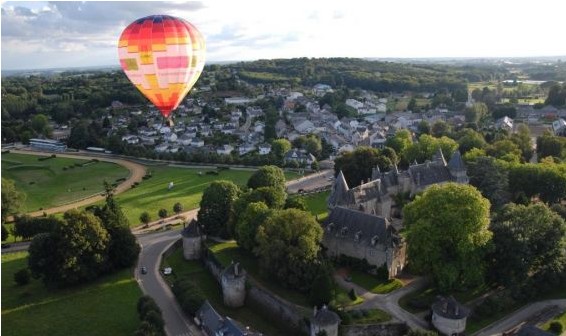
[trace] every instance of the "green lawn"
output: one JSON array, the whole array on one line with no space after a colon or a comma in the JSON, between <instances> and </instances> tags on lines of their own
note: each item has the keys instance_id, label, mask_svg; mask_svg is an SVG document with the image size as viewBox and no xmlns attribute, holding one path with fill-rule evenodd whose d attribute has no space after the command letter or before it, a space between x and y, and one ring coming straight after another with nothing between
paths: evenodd
<instances>
[{"instance_id":1,"label":"green lawn","mask_svg":"<svg viewBox=\"0 0 566 336\"><path fill-rule=\"evenodd\" d=\"M327 201L331 191L324 191L315 194L309 195L304 197L307 207L308 211L313 215L318 216L319 220L325 219L328 215Z\"/></svg>"},{"instance_id":2,"label":"green lawn","mask_svg":"<svg viewBox=\"0 0 566 336\"><path fill-rule=\"evenodd\" d=\"M365 310L351 310L346 312L350 317L351 321L347 324L355 325L362 324L376 324L386 322L391 320L391 316L386 312L382 310L378 309L367 309Z\"/></svg>"},{"instance_id":3,"label":"green lawn","mask_svg":"<svg viewBox=\"0 0 566 336\"><path fill-rule=\"evenodd\" d=\"M420 290L412 292L402 297L399 301L399 305L404 309L412 313L418 313L427 310L436 298L440 294L436 288L428 287ZM486 284L466 291L455 291L451 293L460 303L466 303L488 292L490 289ZM415 300L420 308L411 305L411 300Z\"/></svg>"},{"instance_id":4,"label":"green lawn","mask_svg":"<svg viewBox=\"0 0 566 336\"><path fill-rule=\"evenodd\" d=\"M2 177L14 180L18 190L25 192L27 196L21 211L28 212L40 210L70 202L103 191L103 181L113 183L120 178L128 178L129 170L113 163L103 162L94 162L81 167L75 167L71 169L63 170L63 167L67 167L88 162L88 160L83 160L63 158L56 158L40 161L41 156L10 153L1 155L2 163L1 171Z\"/></svg>"},{"instance_id":5,"label":"green lawn","mask_svg":"<svg viewBox=\"0 0 566 336\"><path fill-rule=\"evenodd\" d=\"M245 186L248 179L254 171L242 170L228 170L220 171L218 175L206 175L207 169L182 168L170 167L149 167L152 177L141 182L137 187L116 196L118 201L130 223L133 226L140 225L139 217L143 211L148 211L153 220L157 220L159 209L164 208L168 210L171 215L173 214L173 205L177 202L181 203L185 211L198 208L204 189L212 182L216 180L229 180L238 185ZM298 174L285 172L287 179L297 178ZM170 190L167 189L170 182L174 182L174 187ZM209 169L215 172L216 169ZM202 176L198 172L203 172Z\"/></svg>"},{"instance_id":6,"label":"green lawn","mask_svg":"<svg viewBox=\"0 0 566 336\"><path fill-rule=\"evenodd\" d=\"M69 289L59 290L47 290L39 280L33 280L27 285L22 287L16 286L13 277L14 273L27 266L27 252L11 254L2 254L2 295L1 299L2 313L1 335L25 336L46 335L54 336L61 335L131 335L139 327L139 321L136 310L136 304L138 299L142 294L129 269L99 279L92 283Z\"/></svg>"},{"instance_id":7,"label":"green lawn","mask_svg":"<svg viewBox=\"0 0 566 336\"><path fill-rule=\"evenodd\" d=\"M172 267L173 271L173 276L167 279L171 284L175 278L190 278L197 285L198 285L208 300L220 314L229 316L244 324L252 327L252 329L259 331L267 335L283 336L287 334L259 315L258 312L246 306L238 308L233 308L225 307L224 305L220 286L216 280L204 266L198 261L186 261L182 255L182 249L179 248L172 254L164 259L163 267Z\"/></svg>"},{"instance_id":8,"label":"green lawn","mask_svg":"<svg viewBox=\"0 0 566 336\"><path fill-rule=\"evenodd\" d=\"M403 285L401 281L397 279L385 280L380 279L376 276L363 272L355 270L349 272L352 282L360 286L373 293L378 294L385 294L397 289L403 287Z\"/></svg>"}]
</instances>

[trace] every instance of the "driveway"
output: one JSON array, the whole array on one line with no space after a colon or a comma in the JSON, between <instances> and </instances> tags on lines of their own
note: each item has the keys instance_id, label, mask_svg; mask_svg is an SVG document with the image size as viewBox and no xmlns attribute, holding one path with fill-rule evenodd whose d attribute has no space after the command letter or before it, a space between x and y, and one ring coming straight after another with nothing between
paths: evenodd
<instances>
[{"instance_id":1,"label":"driveway","mask_svg":"<svg viewBox=\"0 0 566 336\"><path fill-rule=\"evenodd\" d=\"M144 294L151 296L156 302L162 311L167 335L172 336L185 336L190 335L198 336L203 335L201 332L182 311L169 287L163 279L159 269L161 262L161 254L182 237L180 235L180 230L174 230L161 233L141 235L137 237L142 249L138 261L138 266L135 272L135 277ZM148 270L148 274L141 274L140 270L141 266L145 266Z\"/></svg>"}]
</instances>

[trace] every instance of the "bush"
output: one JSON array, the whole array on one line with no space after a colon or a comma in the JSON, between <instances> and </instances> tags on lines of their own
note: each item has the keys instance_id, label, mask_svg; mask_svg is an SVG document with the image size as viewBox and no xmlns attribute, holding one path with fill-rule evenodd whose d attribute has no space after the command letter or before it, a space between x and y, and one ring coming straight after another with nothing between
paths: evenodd
<instances>
[{"instance_id":1,"label":"bush","mask_svg":"<svg viewBox=\"0 0 566 336\"><path fill-rule=\"evenodd\" d=\"M25 268L20 270L14 274L14 279L16 283L20 286L23 286L29 283L30 281L30 272L28 268Z\"/></svg>"},{"instance_id":2,"label":"bush","mask_svg":"<svg viewBox=\"0 0 566 336\"><path fill-rule=\"evenodd\" d=\"M215 175L215 176L219 175L219 173L215 171L208 171L204 174L209 175Z\"/></svg>"},{"instance_id":3,"label":"bush","mask_svg":"<svg viewBox=\"0 0 566 336\"><path fill-rule=\"evenodd\" d=\"M187 313L194 316L197 311L201 307L205 300L204 294L201 291L194 283L189 280L179 280L174 282L173 288L173 292L177 299L182 309Z\"/></svg>"},{"instance_id":4,"label":"bush","mask_svg":"<svg viewBox=\"0 0 566 336\"><path fill-rule=\"evenodd\" d=\"M548 331L558 335L561 335L564 329L562 323L558 321L554 321L550 323Z\"/></svg>"},{"instance_id":5,"label":"bush","mask_svg":"<svg viewBox=\"0 0 566 336\"><path fill-rule=\"evenodd\" d=\"M349 298L353 301L355 301L357 299L357 295L354 288L351 288L351 289L348 293Z\"/></svg>"}]
</instances>

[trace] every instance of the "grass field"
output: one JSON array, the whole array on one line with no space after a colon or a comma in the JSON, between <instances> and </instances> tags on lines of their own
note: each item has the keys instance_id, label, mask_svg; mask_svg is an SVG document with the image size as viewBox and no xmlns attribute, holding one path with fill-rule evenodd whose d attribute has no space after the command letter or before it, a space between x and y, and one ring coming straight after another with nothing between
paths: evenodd
<instances>
[{"instance_id":1,"label":"grass field","mask_svg":"<svg viewBox=\"0 0 566 336\"><path fill-rule=\"evenodd\" d=\"M352 282L360 286L373 293L378 294L386 294L391 292L404 286L401 281L397 279L385 280L380 280L377 276L355 270L349 272Z\"/></svg>"},{"instance_id":2,"label":"grass field","mask_svg":"<svg viewBox=\"0 0 566 336\"><path fill-rule=\"evenodd\" d=\"M431 287L427 287L420 290L412 292L402 297L399 301L399 305L406 310L413 313L418 313L427 310L435 300L436 296L440 294L436 288ZM459 302L464 303L468 302L488 292L490 289L486 284L466 291L455 291L451 293ZM415 300L416 301L425 308L419 309L410 304L411 300Z\"/></svg>"},{"instance_id":3,"label":"grass field","mask_svg":"<svg viewBox=\"0 0 566 336\"><path fill-rule=\"evenodd\" d=\"M324 191L315 194L309 195L304 197L307 208L309 212L313 215L318 216L319 220L325 219L328 215L327 200L330 194L330 191Z\"/></svg>"},{"instance_id":4,"label":"grass field","mask_svg":"<svg viewBox=\"0 0 566 336\"><path fill-rule=\"evenodd\" d=\"M351 310L347 312L351 319L349 324L353 325L364 324L376 324L386 322L391 320L391 316L386 312L382 310L378 309L368 309L364 310Z\"/></svg>"},{"instance_id":5,"label":"grass field","mask_svg":"<svg viewBox=\"0 0 566 336\"><path fill-rule=\"evenodd\" d=\"M71 169L63 170L63 167L67 167L88 162L88 160L83 160L63 158L56 158L39 161L40 156L10 153L1 155L2 163L1 173L2 177L15 180L17 190L25 192L27 196L20 212L30 212L48 208L70 202L103 191L103 180L113 183L120 178L127 178L129 171L125 168L113 163L103 162L93 162L81 167L75 167Z\"/></svg>"},{"instance_id":6,"label":"grass field","mask_svg":"<svg viewBox=\"0 0 566 336\"><path fill-rule=\"evenodd\" d=\"M167 167L163 167L152 167L148 169L151 171L152 177L141 182L137 187L116 196L119 203L132 226L140 224L139 219L142 212L147 211L151 216L152 220L158 220L158 210L162 208L167 209L170 215L173 215L173 205L177 202L182 203L185 212L198 207L204 190L211 182L218 180L229 180L240 186L246 185L248 178L252 175L253 171L243 170L228 170L220 171L218 175L205 175L206 169L183 168ZM286 173L286 178L291 179L299 176L294 173ZM174 182L174 187L170 190L167 189L170 182ZM202 176L198 172L203 172Z\"/></svg>"},{"instance_id":7,"label":"grass field","mask_svg":"<svg viewBox=\"0 0 566 336\"><path fill-rule=\"evenodd\" d=\"M199 261L187 261L183 258L182 249L177 249L174 253L164 259L163 267L170 267L174 270L173 277L167 278L170 283L177 278L190 278L194 283L198 285L208 300L220 314L229 316L248 326L267 335L282 336L289 334L284 332L262 317L254 310L246 306L238 308L233 308L225 307L224 305L220 286L208 270L207 271Z\"/></svg>"},{"instance_id":8,"label":"grass field","mask_svg":"<svg viewBox=\"0 0 566 336\"><path fill-rule=\"evenodd\" d=\"M30 283L22 287L16 285L13 279L14 273L27 266L27 252L11 254L2 254L2 295L1 299L2 313L1 333L5 336L23 336L48 335L52 336L75 335L132 335L139 325L139 321L136 310L136 304L138 299L142 294L129 269L99 279L92 283L69 289L59 290L47 290L39 280L32 279Z\"/></svg>"},{"instance_id":9,"label":"grass field","mask_svg":"<svg viewBox=\"0 0 566 336\"><path fill-rule=\"evenodd\" d=\"M566 331L566 311L561 314L548 321L541 326L541 330L542 329L546 331L549 331L550 325L553 322L557 322L561 323L563 327L563 331Z\"/></svg>"}]
</instances>

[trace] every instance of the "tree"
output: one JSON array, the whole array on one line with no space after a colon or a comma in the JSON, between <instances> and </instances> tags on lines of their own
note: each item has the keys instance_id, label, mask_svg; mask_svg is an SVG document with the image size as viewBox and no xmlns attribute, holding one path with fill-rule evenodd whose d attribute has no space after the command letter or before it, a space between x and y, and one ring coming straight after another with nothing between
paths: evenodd
<instances>
[{"instance_id":1,"label":"tree","mask_svg":"<svg viewBox=\"0 0 566 336\"><path fill-rule=\"evenodd\" d=\"M38 217L34 218L28 215L24 215L22 216L16 216L14 223L14 235L21 237L26 240L31 238L40 233L52 232L56 226L60 224L60 220L52 215L48 217Z\"/></svg>"},{"instance_id":2,"label":"tree","mask_svg":"<svg viewBox=\"0 0 566 336\"><path fill-rule=\"evenodd\" d=\"M419 141L413 144L407 148L404 154L405 160L412 163L412 162L416 161L421 163L431 159L438 150L440 148L447 162L458 147L457 142L452 139L445 136L438 138L433 137L429 135L424 134L419 137Z\"/></svg>"},{"instance_id":3,"label":"tree","mask_svg":"<svg viewBox=\"0 0 566 336\"><path fill-rule=\"evenodd\" d=\"M412 136L409 131L405 129L401 129L396 132L395 136L387 139L385 143L385 146L392 148L396 153L402 157L405 151L412 143Z\"/></svg>"},{"instance_id":4,"label":"tree","mask_svg":"<svg viewBox=\"0 0 566 336\"><path fill-rule=\"evenodd\" d=\"M451 129L450 125L446 123L447 122L440 120L438 120L432 125L431 130L433 136L439 138L443 136L447 136L451 134Z\"/></svg>"},{"instance_id":5,"label":"tree","mask_svg":"<svg viewBox=\"0 0 566 336\"><path fill-rule=\"evenodd\" d=\"M312 161L311 168L311 169L315 171L319 171L320 167L319 163L317 162L319 161L314 161L313 163Z\"/></svg>"},{"instance_id":6,"label":"tree","mask_svg":"<svg viewBox=\"0 0 566 336\"><path fill-rule=\"evenodd\" d=\"M314 278L311 289L309 293L309 300L311 305L320 306L325 304L328 305L333 297L332 297L334 286L332 275L327 272L322 272Z\"/></svg>"},{"instance_id":7,"label":"tree","mask_svg":"<svg viewBox=\"0 0 566 336\"><path fill-rule=\"evenodd\" d=\"M562 137L554 136L549 133L544 133L542 136L537 138L537 151L539 159L550 156L553 157L562 158L566 157L566 138Z\"/></svg>"},{"instance_id":8,"label":"tree","mask_svg":"<svg viewBox=\"0 0 566 336\"><path fill-rule=\"evenodd\" d=\"M566 197L566 164L521 164L519 165L511 165L509 169L509 181L510 191L515 195L523 194L529 198L537 196L546 203L557 203Z\"/></svg>"},{"instance_id":9,"label":"tree","mask_svg":"<svg viewBox=\"0 0 566 336\"><path fill-rule=\"evenodd\" d=\"M334 168L337 174L339 171L343 172L347 182L351 187L359 185L371 178L373 169L377 166L384 171L389 170L392 165L391 159L377 149L369 147L362 146L357 148L352 152L347 152L336 158Z\"/></svg>"},{"instance_id":10,"label":"tree","mask_svg":"<svg viewBox=\"0 0 566 336\"><path fill-rule=\"evenodd\" d=\"M415 98L413 96L409 102L407 106L407 110L412 112L416 112L417 102Z\"/></svg>"},{"instance_id":11,"label":"tree","mask_svg":"<svg viewBox=\"0 0 566 336\"><path fill-rule=\"evenodd\" d=\"M487 144L482 134L469 128L466 128L458 132L458 140L459 149L462 155L463 155L467 152L473 148L484 149Z\"/></svg>"},{"instance_id":12,"label":"tree","mask_svg":"<svg viewBox=\"0 0 566 336\"><path fill-rule=\"evenodd\" d=\"M535 277L562 271L566 265L566 255L564 249L564 242L566 238L566 225L563 219L545 205L540 203L526 206L522 205L510 204L504 207L493 220L491 227L495 249L491 256L494 264L491 268L495 280L504 285L517 286L523 283L530 277Z\"/></svg>"},{"instance_id":13,"label":"tree","mask_svg":"<svg viewBox=\"0 0 566 336\"><path fill-rule=\"evenodd\" d=\"M273 140L271 144L271 150L276 158L277 162L282 163L285 155L292 147L291 143L286 139L276 139L278 140Z\"/></svg>"},{"instance_id":14,"label":"tree","mask_svg":"<svg viewBox=\"0 0 566 336\"><path fill-rule=\"evenodd\" d=\"M477 188L490 202L494 208L499 208L510 201L509 184L508 172L496 158L481 156L473 161L468 163L468 175L470 179L470 184Z\"/></svg>"},{"instance_id":15,"label":"tree","mask_svg":"<svg viewBox=\"0 0 566 336\"><path fill-rule=\"evenodd\" d=\"M550 87L547 99L545 101L545 105L562 106L566 104L566 87L562 87L557 83Z\"/></svg>"},{"instance_id":16,"label":"tree","mask_svg":"<svg viewBox=\"0 0 566 336\"><path fill-rule=\"evenodd\" d=\"M522 153L518 146L510 140L500 140L495 142L487 148L486 152L491 156L502 159L508 158L509 156L513 157L520 158ZM505 160L508 161L510 160ZM514 161L516 160L511 160Z\"/></svg>"},{"instance_id":17,"label":"tree","mask_svg":"<svg viewBox=\"0 0 566 336\"><path fill-rule=\"evenodd\" d=\"M238 246L248 251L252 252L257 245L256 240L257 228L264 223L273 212L264 202L252 202L254 203L249 203L243 212L238 218L235 230L235 235Z\"/></svg>"},{"instance_id":18,"label":"tree","mask_svg":"<svg viewBox=\"0 0 566 336\"><path fill-rule=\"evenodd\" d=\"M85 211L69 210L64 214L63 219L53 232L40 234L34 237L29 249L29 267L33 275L42 278L47 285L57 285L62 286L80 283L96 278L105 268L107 248L109 239L108 234L97 217Z\"/></svg>"},{"instance_id":19,"label":"tree","mask_svg":"<svg viewBox=\"0 0 566 336\"><path fill-rule=\"evenodd\" d=\"M482 118L487 115L488 111L488 108L485 103L474 103L472 106L465 109L465 115L466 121L472 123L476 123Z\"/></svg>"},{"instance_id":20,"label":"tree","mask_svg":"<svg viewBox=\"0 0 566 336\"><path fill-rule=\"evenodd\" d=\"M205 232L210 235L222 236L229 237L229 228L232 224L233 216L233 204L240 194L240 190L232 181L213 181L204 191L200 204L200 209L198 213L198 220L203 227Z\"/></svg>"},{"instance_id":21,"label":"tree","mask_svg":"<svg viewBox=\"0 0 566 336\"><path fill-rule=\"evenodd\" d=\"M307 290L314 279L308 277L308 270L316 263L323 232L320 226L309 213L295 209L288 209L276 212L259 228L256 236L257 246L254 251L260 261L260 266L267 274L271 274L285 285L294 288Z\"/></svg>"},{"instance_id":22,"label":"tree","mask_svg":"<svg viewBox=\"0 0 566 336\"><path fill-rule=\"evenodd\" d=\"M429 123L425 120L423 120L419 122L417 126L417 130L418 134L430 134L431 132L431 127Z\"/></svg>"},{"instance_id":23,"label":"tree","mask_svg":"<svg viewBox=\"0 0 566 336\"><path fill-rule=\"evenodd\" d=\"M36 133L42 135L48 135L50 132L48 121L48 119L45 115L41 114L37 114L32 117L31 124L31 126Z\"/></svg>"},{"instance_id":24,"label":"tree","mask_svg":"<svg viewBox=\"0 0 566 336\"><path fill-rule=\"evenodd\" d=\"M288 209L292 208L304 211L308 211L308 208L305 201L304 197L298 196L294 196L296 197L287 197L286 201L285 202L284 209Z\"/></svg>"},{"instance_id":25,"label":"tree","mask_svg":"<svg viewBox=\"0 0 566 336\"><path fill-rule=\"evenodd\" d=\"M248 181L247 185L249 188L256 189L262 187L275 187L285 191L285 186L286 180L283 172L280 167L272 166L263 166L252 174Z\"/></svg>"},{"instance_id":26,"label":"tree","mask_svg":"<svg viewBox=\"0 0 566 336\"><path fill-rule=\"evenodd\" d=\"M151 218L150 214L146 211L141 214L139 219L143 224L147 225L151 222Z\"/></svg>"},{"instance_id":27,"label":"tree","mask_svg":"<svg viewBox=\"0 0 566 336\"><path fill-rule=\"evenodd\" d=\"M163 208L161 208L158 212L158 216L162 219L166 218L167 216L168 218L168 213L167 209Z\"/></svg>"},{"instance_id":28,"label":"tree","mask_svg":"<svg viewBox=\"0 0 566 336\"><path fill-rule=\"evenodd\" d=\"M5 226L2 223L1 228L1 241L3 242L7 240L9 236L9 233Z\"/></svg>"},{"instance_id":29,"label":"tree","mask_svg":"<svg viewBox=\"0 0 566 336\"><path fill-rule=\"evenodd\" d=\"M14 276L14 280L18 286L23 286L29 283L30 281L30 272L28 268L23 268L15 273Z\"/></svg>"},{"instance_id":30,"label":"tree","mask_svg":"<svg viewBox=\"0 0 566 336\"><path fill-rule=\"evenodd\" d=\"M517 132L511 135L511 141L517 145L520 150L523 161L528 162L531 158L533 154L533 143L532 143L530 131L527 125L523 124L519 124L518 129L517 127Z\"/></svg>"},{"instance_id":31,"label":"tree","mask_svg":"<svg viewBox=\"0 0 566 336\"><path fill-rule=\"evenodd\" d=\"M430 274L438 287L442 291L447 291L462 286L470 286L482 283L485 269L484 260L486 249L491 238L491 233L488 229L489 221L489 201L481 196L479 191L472 186L452 183L440 185L434 185L425 190L424 193L403 208L403 217L407 232L408 253L413 269L420 273Z\"/></svg>"},{"instance_id":32,"label":"tree","mask_svg":"<svg viewBox=\"0 0 566 336\"><path fill-rule=\"evenodd\" d=\"M6 223L5 222L8 216L13 214L17 212L23 203L25 201L26 197L25 193L21 192L16 189L14 181L6 178L2 177L1 182L1 217L2 223Z\"/></svg>"},{"instance_id":33,"label":"tree","mask_svg":"<svg viewBox=\"0 0 566 336\"><path fill-rule=\"evenodd\" d=\"M179 215L183 210L183 205L180 203L178 202L174 204L173 209L174 213L177 215Z\"/></svg>"}]
</instances>

